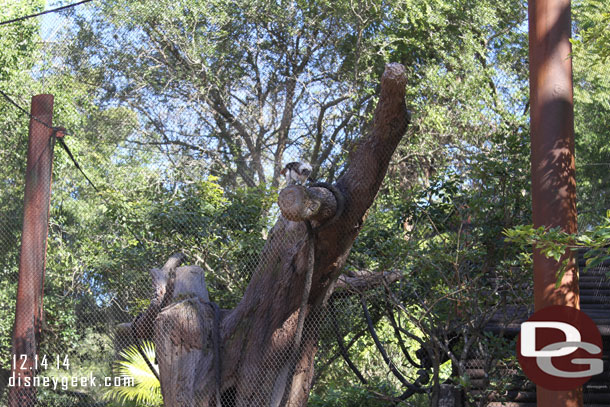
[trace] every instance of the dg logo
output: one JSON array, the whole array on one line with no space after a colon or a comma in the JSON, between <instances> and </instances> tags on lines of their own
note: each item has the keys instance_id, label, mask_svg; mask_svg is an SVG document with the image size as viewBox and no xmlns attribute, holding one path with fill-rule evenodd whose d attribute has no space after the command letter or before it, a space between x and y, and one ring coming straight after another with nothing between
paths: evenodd
<instances>
[{"instance_id":1,"label":"dg logo","mask_svg":"<svg viewBox=\"0 0 610 407\"><path fill-rule=\"evenodd\" d=\"M591 318L581 311L571 307L563 306L552 306L537 311L525 322L521 324L521 330L517 343L517 353L519 362L526 376L536 384L549 390L571 390L584 384L593 376L603 372L602 351L602 339L599 330Z\"/></svg>"}]
</instances>

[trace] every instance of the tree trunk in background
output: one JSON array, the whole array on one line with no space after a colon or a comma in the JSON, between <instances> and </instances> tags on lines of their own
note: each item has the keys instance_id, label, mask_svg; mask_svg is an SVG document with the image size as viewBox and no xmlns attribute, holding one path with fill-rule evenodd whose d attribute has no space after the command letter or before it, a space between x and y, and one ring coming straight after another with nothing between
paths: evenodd
<instances>
[{"instance_id":1,"label":"tree trunk in background","mask_svg":"<svg viewBox=\"0 0 610 407\"><path fill-rule=\"evenodd\" d=\"M242 299L234 310L221 310L219 332L215 327L215 310L208 302L204 284L179 284L179 281L203 282L203 271L196 267L166 268L155 271L155 291L157 295L143 321L154 321L154 337L165 405L171 407L214 406L269 406L272 400L281 400L280 406L305 406L312 382L322 306L332 293L343 266L383 180L392 154L406 131L409 119L405 103L406 76L404 66L389 63L381 79L381 92L370 134L362 139L350 158L347 170L334 186L345 196L345 210L328 228L321 229L315 240L315 264L312 287L309 295L304 333L297 358L291 357L293 342L308 266L309 238L304 220L311 220L314 225L323 223L334 215L337 203L331 193L323 188L288 187L282 192L280 202L282 213L293 220L281 216L270 232L259 263ZM220 359L214 359L214 334L220 334ZM221 390L217 392L218 361L221 369ZM296 361L287 378L282 378L282 371ZM302 207L316 203L310 213ZM217 394L221 394L222 404L217 404Z\"/></svg>"}]
</instances>

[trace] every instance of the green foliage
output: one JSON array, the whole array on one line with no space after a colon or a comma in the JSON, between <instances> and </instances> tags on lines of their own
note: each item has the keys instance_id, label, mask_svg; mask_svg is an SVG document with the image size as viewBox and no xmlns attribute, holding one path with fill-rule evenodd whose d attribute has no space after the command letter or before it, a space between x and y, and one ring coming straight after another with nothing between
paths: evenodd
<instances>
[{"instance_id":1,"label":"green foliage","mask_svg":"<svg viewBox=\"0 0 610 407\"><path fill-rule=\"evenodd\" d=\"M365 385L359 382L345 362L341 360L331 367L325 369L325 357L338 351L332 328L322 330L324 336L320 340L326 345L320 350L321 366L318 371L319 377L308 403L313 406L323 406L327 405L343 407L364 405L369 406L386 406L392 396L399 396L403 390L401 383L389 373L387 365L379 353L372 339L368 333L361 335L359 330L363 327L362 314L358 300L346 298L333 304L338 311L335 316L338 320L338 325L341 332L345 332L344 343L352 343L349 352L350 358L369 382ZM411 378L416 376L417 371L402 354L396 337L387 318L380 314L376 298L382 299L384 295L380 292L368 297L372 303L371 312L379 338L392 358L392 362L402 373ZM402 338L412 355L419 348L417 342L407 337ZM450 376L450 367L447 363L442 369L441 375L443 380ZM414 326L407 321L403 321L410 331L420 334ZM423 399L413 404L422 407L430 403ZM410 397L409 402L414 402Z\"/></svg>"},{"instance_id":2,"label":"green foliage","mask_svg":"<svg viewBox=\"0 0 610 407\"><path fill-rule=\"evenodd\" d=\"M547 257L559 262L566 253L566 246L573 244L573 236L564 232L559 227L553 228L546 228L543 226L535 228L531 225L522 225L505 231L505 234L509 242L532 245Z\"/></svg>"},{"instance_id":3,"label":"green foliage","mask_svg":"<svg viewBox=\"0 0 610 407\"><path fill-rule=\"evenodd\" d=\"M133 378L134 386L122 386L110 387L104 398L107 400L116 400L123 404L127 402L135 402L135 406L162 406L163 402L161 394L160 384L158 380L151 371L142 355L140 354L135 345L133 345L122 351L120 355L123 360L116 362L115 371L118 376L124 377ZM152 361L155 360L155 356L154 345L150 342L144 341L141 346L148 359ZM158 366L153 366L158 370Z\"/></svg>"},{"instance_id":4,"label":"green foliage","mask_svg":"<svg viewBox=\"0 0 610 407\"><path fill-rule=\"evenodd\" d=\"M39 354L48 356L50 360L48 367L41 370L39 375L48 377L58 383L57 388L40 388L39 398L40 402L50 406L83 405L92 404L103 397L106 387L100 386L101 378L112 377L111 365L108 356L114 352L112 338L108 332L97 332L91 328L92 324L88 326L81 324L81 328L78 333L74 333L72 338L76 346L72 349L66 350L63 340L59 338L54 341L48 339L44 342ZM97 380L98 387L90 386L72 386L72 378L86 378L94 376ZM60 364L58 369L56 362L56 357L60 357ZM65 312L70 313L68 308L64 308ZM71 324L67 330L71 331Z\"/></svg>"},{"instance_id":5,"label":"green foliage","mask_svg":"<svg viewBox=\"0 0 610 407\"><path fill-rule=\"evenodd\" d=\"M23 189L25 172L25 158L27 143L27 122L13 106L1 98L0 103L0 157L2 164L0 171L0 279L2 283L2 291L0 297L0 365L9 366L11 339L14 317L14 300L17 288L18 250L22 220ZM0 26L0 89L22 105L29 106L29 95L33 94L38 86L30 74L36 62L40 49L39 23L35 20L28 20L12 24ZM2 21L39 11L45 6L43 1L34 0L19 2L10 1L2 3Z\"/></svg>"},{"instance_id":6,"label":"green foliage","mask_svg":"<svg viewBox=\"0 0 610 407\"><path fill-rule=\"evenodd\" d=\"M505 231L508 240L524 250L523 256L531 256L532 248L539 250L544 256L559 263L556 282L558 288L569 264L568 250L573 251L580 249L587 249L585 256L586 260L583 272L598 266L603 262L610 260L610 250L608 246L610 239L610 210L601 224L579 234L572 234L564 232L559 227L551 228L540 227L536 228L531 225L521 225Z\"/></svg>"},{"instance_id":7,"label":"green foliage","mask_svg":"<svg viewBox=\"0 0 610 407\"><path fill-rule=\"evenodd\" d=\"M530 217L528 196L529 180L527 149L527 134L521 126L514 129L508 127L493 138L495 149L473 149L466 164L458 169L449 168L432 176L427 185L417 185L407 189L398 187L400 181L388 182L368 216L348 261L348 270L401 270L403 278L389 288L389 292L380 289L366 292L376 329L394 364L413 381L419 371L403 355L396 335L385 316L390 307L400 325L433 349L450 354L451 361L434 361L430 372L440 371L439 382L449 378L467 391L471 386L459 362L474 345L484 353L480 358L489 364L489 392L509 388L511 381L500 368L510 363L504 360L514 347L510 342L484 335L481 325L505 304L528 304L529 298L522 288L527 286L528 274L521 267L520 249L504 243L503 230L527 221ZM346 365L323 371L314 392L314 402L329 400L347 406L357 403L382 403L374 386L382 381L389 386L382 394L395 396L405 390L389 373L370 336L365 335L350 346L350 357L374 385L353 387L354 375L345 380ZM339 323L345 330L344 343L350 343L365 325L359 302L347 299L334 306L347 311ZM403 336L403 340L412 358L421 347L419 342ZM409 402L427 404L429 400L423 396L410 398ZM331 336L321 341L333 341Z\"/></svg>"},{"instance_id":8,"label":"green foliage","mask_svg":"<svg viewBox=\"0 0 610 407\"><path fill-rule=\"evenodd\" d=\"M371 383L369 388L358 386L347 386L340 388L331 389L322 396L314 394L310 398L308 402L308 406L315 407L380 407L388 405L388 400L382 396L373 394L370 389L375 389L382 394L392 393L394 388L387 383L380 382L378 383Z\"/></svg>"},{"instance_id":9,"label":"green foliage","mask_svg":"<svg viewBox=\"0 0 610 407\"><path fill-rule=\"evenodd\" d=\"M610 206L609 193L610 187L607 175L610 164L609 133L607 123L610 116L610 65L607 58L610 49L608 24L610 23L607 2L595 0L582 0L574 3L574 19L576 23L575 39L573 49L575 126L578 210L579 216L579 229L583 231L602 222L605 212Z\"/></svg>"},{"instance_id":10,"label":"green foliage","mask_svg":"<svg viewBox=\"0 0 610 407\"><path fill-rule=\"evenodd\" d=\"M28 80L27 75L21 80L15 74L20 71L27 72L34 64L36 52L38 47L36 39L38 38L39 24L37 20L33 19L23 21L13 24L0 26L0 45L4 51L0 56L0 83L5 84L9 83L14 80L18 81L16 85L23 84L23 79ZM22 2L3 2L2 6L3 10L3 21L41 11L44 6L44 2L37 0L30 0Z\"/></svg>"},{"instance_id":11,"label":"green foliage","mask_svg":"<svg viewBox=\"0 0 610 407\"><path fill-rule=\"evenodd\" d=\"M576 2L574 7L576 20L580 23L578 27L578 39L573 42L577 49L577 54L583 52L590 53L596 63L605 63L610 55L610 8L607 3L601 0L582 0Z\"/></svg>"}]
</instances>

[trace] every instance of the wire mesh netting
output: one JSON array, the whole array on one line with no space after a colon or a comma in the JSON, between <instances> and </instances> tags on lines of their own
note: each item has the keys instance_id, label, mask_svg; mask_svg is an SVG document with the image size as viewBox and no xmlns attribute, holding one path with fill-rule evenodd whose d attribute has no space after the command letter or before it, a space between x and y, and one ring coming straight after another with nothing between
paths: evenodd
<instances>
[{"instance_id":1,"label":"wire mesh netting","mask_svg":"<svg viewBox=\"0 0 610 407\"><path fill-rule=\"evenodd\" d=\"M462 16L465 21L490 17L487 49L464 34L466 53L438 39L432 22L457 37L450 15L422 16L425 5L414 1L410 9L378 3L164 1L140 1L81 2L76 7L0 25L0 72L3 181L0 191L0 313L2 404L10 406L284 406L487 405L536 397L515 360L517 325L532 311L530 265L503 239L503 230L529 221L526 72L495 47L509 38L516 49L510 58L526 57L523 30L504 32L504 19L523 24L524 8L499 5ZM28 136L54 151L45 257L24 241L25 189ZM4 21L44 10L43 1L7 3ZM30 98L37 94L53 94L53 120L30 111ZM15 319L18 296L25 309L22 336ZM29 281L22 270L25 257L33 263ZM412 21L429 24L423 31L408 31L420 26ZM50 3L46 10L66 4ZM598 288L608 284L597 277Z\"/></svg>"}]
</instances>

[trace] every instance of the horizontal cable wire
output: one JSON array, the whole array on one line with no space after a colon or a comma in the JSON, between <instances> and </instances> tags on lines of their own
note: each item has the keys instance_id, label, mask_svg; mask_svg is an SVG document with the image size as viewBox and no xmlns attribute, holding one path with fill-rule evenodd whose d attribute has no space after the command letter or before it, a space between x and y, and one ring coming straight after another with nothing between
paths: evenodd
<instances>
[{"instance_id":1,"label":"horizontal cable wire","mask_svg":"<svg viewBox=\"0 0 610 407\"><path fill-rule=\"evenodd\" d=\"M93 1L91 0L84 0L79 2L68 5L45 11L8 20L6 21L0 22L0 26L9 24L17 22L36 17L43 15L60 11L67 9L86 3Z\"/></svg>"}]
</instances>

